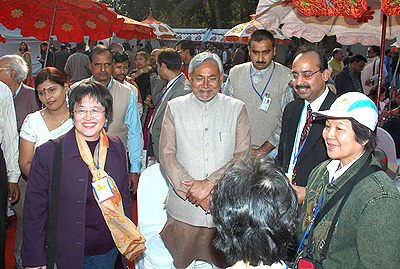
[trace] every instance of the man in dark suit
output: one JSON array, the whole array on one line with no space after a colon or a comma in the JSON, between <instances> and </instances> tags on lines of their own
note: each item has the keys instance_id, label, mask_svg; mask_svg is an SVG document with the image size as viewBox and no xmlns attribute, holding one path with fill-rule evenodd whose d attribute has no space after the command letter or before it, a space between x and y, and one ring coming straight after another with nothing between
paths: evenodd
<instances>
[{"instance_id":1,"label":"man in dark suit","mask_svg":"<svg viewBox=\"0 0 400 269\"><path fill-rule=\"evenodd\" d=\"M190 87L185 75L181 71L181 59L179 53L172 49L165 49L160 51L157 60L157 71L160 78L168 82L161 94L158 98L153 100L155 107L151 122L148 143L148 157L155 157L158 161L159 151L159 142L163 118L168 101L180 96L184 95L190 92Z\"/></svg>"},{"instance_id":2,"label":"man in dark suit","mask_svg":"<svg viewBox=\"0 0 400 269\"><path fill-rule=\"evenodd\" d=\"M317 118L308 120L307 114L321 110L329 109L335 99L335 95L328 88L326 84L329 78L329 72L326 57L320 52L312 48L305 48L299 51L293 62L292 71L293 79L292 83L295 91L300 98L293 101L287 105L284 111L282 121L282 128L277 156L275 161L287 175L293 184L298 196L300 204L304 200L305 190L310 172L314 168L320 163L328 158L324 141L322 137L322 131L325 125L325 121ZM308 131L304 131L308 125Z\"/></svg>"}]
</instances>

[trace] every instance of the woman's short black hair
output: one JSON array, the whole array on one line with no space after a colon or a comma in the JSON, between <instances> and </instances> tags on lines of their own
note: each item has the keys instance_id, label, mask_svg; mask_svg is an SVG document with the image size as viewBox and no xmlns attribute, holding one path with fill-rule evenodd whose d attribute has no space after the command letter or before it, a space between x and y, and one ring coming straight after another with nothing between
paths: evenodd
<instances>
[{"instance_id":1,"label":"woman's short black hair","mask_svg":"<svg viewBox=\"0 0 400 269\"><path fill-rule=\"evenodd\" d=\"M376 134L367 127L361 124L351 117L349 120L350 120L353 130L355 133L355 141L362 145L366 142L367 142L364 146L365 151L374 151L377 143L376 140Z\"/></svg>"},{"instance_id":2,"label":"woman's short black hair","mask_svg":"<svg viewBox=\"0 0 400 269\"><path fill-rule=\"evenodd\" d=\"M98 82L94 81L88 81L86 82L82 82L77 85L72 91L69 95L69 111L72 118L73 118L74 114L75 107L81 103L83 98L87 96L93 99L98 101L105 109L105 118L110 119L112 114L113 100L112 96L109 90L105 86Z\"/></svg>"},{"instance_id":3,"label":"woman's short black hair","mask_svg":"<svg viewBox=\"0 0 400 269\"><path fill-rule=\"evenodd\" d=\"M234 263L241 260L254 266L262 262L266 265L270 265L287 257L287 249L292 240L299 221L297 196L283 172L274 165L272 161L266 158L246 159L230 168L224 175L214 189L210 205L210 209L217 231L217 235L214 241L215 247L223 252L230 263Z\"/></svg>"}]
</instances>

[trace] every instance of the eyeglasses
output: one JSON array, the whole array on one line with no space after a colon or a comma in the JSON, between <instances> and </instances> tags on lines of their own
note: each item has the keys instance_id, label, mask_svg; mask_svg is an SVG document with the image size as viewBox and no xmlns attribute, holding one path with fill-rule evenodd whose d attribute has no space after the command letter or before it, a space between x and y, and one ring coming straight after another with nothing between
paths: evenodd
<instances>
[{"instance_id":1,"label":"eyeglasses","mask_svg":"<svg viewBox=\"0 0 400 269\"><path fill-rule=\"evenodd\" d=\"M320 69L314 72L310 72L312 71L297 73L298 72L293 72L291 73L293 77L293 79L297 79L296 80L300 77L303 79L309 79L317 73L320 72L324 71L322 70L324 69Z\"/></svg>"},{"instance_id":2,"label":"eyeglasses","mask_svg":"<svg viewBox=\"0 0 400 269\"><path fill-rule=\"evenodd\" d=\"M78 109L74 110L74 112L77 116L82 117L86 116L88 112L91 116L95 117L97 117L100 116L103 112L104 114L105 110L101 110L97 108L94 108L89 110L80 108L81 109Z\"/></svg>"}]
</instances>

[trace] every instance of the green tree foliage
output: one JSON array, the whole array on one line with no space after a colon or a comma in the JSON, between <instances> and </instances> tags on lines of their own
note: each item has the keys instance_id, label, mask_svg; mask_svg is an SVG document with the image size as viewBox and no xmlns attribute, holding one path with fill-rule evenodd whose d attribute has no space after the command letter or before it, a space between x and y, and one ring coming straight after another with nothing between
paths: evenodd
<instances>
[{"instance_id":1,"label":"green tree foliage","mask_svg":"<svg viewBox=\"0 0 400 269\"><path fill-rule=\"evenodd\" d=\"M250 15L255 13L258 2L257 0L101 0L118 13L140 21L146 19L148 15L151 6L155 19L165 22L174 28L230 28L236 25L250 20Z\"/></svg>"}]
</instances>

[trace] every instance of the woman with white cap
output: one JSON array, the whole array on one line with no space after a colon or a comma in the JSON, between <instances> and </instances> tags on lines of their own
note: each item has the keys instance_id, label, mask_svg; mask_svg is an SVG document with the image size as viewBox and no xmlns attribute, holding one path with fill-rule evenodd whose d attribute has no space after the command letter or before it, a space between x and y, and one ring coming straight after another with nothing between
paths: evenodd
<instances>
[{"instance_id":1,"label":"woman with white cap","mask_svg":"<svg viewBox=\"0 0 400 269\"><path fill-rule=\"evenodd\" d=\"M300 242L294 268L400 268L400 234L397 230L400 226L400 194L389 178L379 167L372 153L376 145L376 136L374 132L377 123L378 113L376 106L368 97L363 94L355 92L349 92L336 99L329 110L314 113L317 117L321 116L326 118L326 124L323 133L328 155L331 159L322 163L311 172L307 187L306 196L302 209L304 217L299 228L298 240Z\"/></svg>"}]
</instances>

